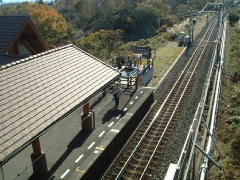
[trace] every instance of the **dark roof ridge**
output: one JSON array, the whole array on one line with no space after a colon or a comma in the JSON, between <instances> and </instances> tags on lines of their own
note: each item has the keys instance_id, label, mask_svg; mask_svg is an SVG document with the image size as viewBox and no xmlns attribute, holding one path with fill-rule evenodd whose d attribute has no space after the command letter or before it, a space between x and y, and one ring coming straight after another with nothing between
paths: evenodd
<instances>
[{"instance_id":1,"label":"dark roof ridge","mask_svg":"<svg viewBox=\"0 0 240 180\"><path fill-rule=\"evenodd\" d=\"M43 55L58 51L66 48L74 46L76 48L73 44L70 44L63 46L48 50L44 52L38 54L32 55L26 58L21 59L16 61L14 61L5 65L0 66L0 70L2 70L13 66L21 63L27 61L31 60L37 57L43 56Z\"/></svg>"}]
</instances>

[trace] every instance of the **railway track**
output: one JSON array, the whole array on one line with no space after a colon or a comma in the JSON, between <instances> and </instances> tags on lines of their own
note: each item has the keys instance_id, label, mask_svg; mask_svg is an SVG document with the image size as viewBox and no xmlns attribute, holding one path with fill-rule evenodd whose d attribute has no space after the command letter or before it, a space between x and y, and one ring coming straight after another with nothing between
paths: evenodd
<instances>
[{"instance_id":1,"label":"railway track","mask_svg":"<svg viewBox=\"0 0 240 180\"><path fill-rule=\"evenodd\" d=\"M166 96L163 101L157 101L150 112L138 127L121 151L115 160L111 165L102 178L102 180L115 180L119 179L126 180L132 180L151 179L156 174L157 168L162 158L165 149L168 145L169 140L175 129L180 118L181 112L184 102L185 97L189 94L196 70L206 48L208 47L209 41L216 27L216 23L214 19L197 47L190 58L184 69L178 77L175 83Z\"/></svg>"}]
</instances>

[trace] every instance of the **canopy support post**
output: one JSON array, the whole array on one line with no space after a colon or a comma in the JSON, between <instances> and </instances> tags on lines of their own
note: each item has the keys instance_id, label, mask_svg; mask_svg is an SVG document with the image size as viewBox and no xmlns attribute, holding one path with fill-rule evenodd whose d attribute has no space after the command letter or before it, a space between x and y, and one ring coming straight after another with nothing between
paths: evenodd
<instances>
[{"instance_id":1,"label":"canopy support post","mask_svg":"<svg viewBox=\"0 0 240 180\"><path fill-rule=\"evenodd\" d=\"M3 169L2 164L0 164L0 168L1 172L2 180L5 180L4 172Z\"/></svg>"},{"instance_id":2,"label":"canopy support post","mask_svg":"<svg viewBox=\"0 0 240 180\"><path fill-rule=\"evenodd\" d=\"M95 119L94 112L92 111L90 111L90 105L88 101L87 103L83 105L83 115L81 116L82 122L82 130L88 132L89 132L95 129Z\"/></svg>"},{"instance_id":3,"label":"canopy support post","mask_svg":"<svg viewBox=\"0 0 240 180\"><path fill-rule=\"evenodd\" d=\"M45 153L41 151L41 147L39 138L35 139L32 143L33 153L32 152L31 156L33 171L33 176L42 177L44 177L48 171L47 166L46 158Z\"/></svg>"}]
</instances>

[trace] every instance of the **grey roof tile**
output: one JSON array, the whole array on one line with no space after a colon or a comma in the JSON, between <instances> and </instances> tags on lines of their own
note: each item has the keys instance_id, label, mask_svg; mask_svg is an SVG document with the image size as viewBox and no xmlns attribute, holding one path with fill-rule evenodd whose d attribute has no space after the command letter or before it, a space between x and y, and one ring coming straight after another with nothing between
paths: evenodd
<instances>
[{"instance_id":1,"label":"grey roof tile","mask_svg":"<svg viewBox=\"0 0 240 180\"><path fill-rule=\"evenodd\" d=\"M0 160L6 159L12 153L36 136L73 108L81 103L115 78L120 75L120 73L92 56L72 45L70 45L45 52L40 55L28 58L23 62L0 69L0 131L2 136L0 138Z\"/></svg>"},{"instance_id":2,"label":"grey roof tile","mask_svg":"<svg viewBox=\"0 0 240 180\"><path fill-rule=\"evenodd\" d=\"M27 16L0 16L0 50L0 54L4 52L5 49L16 35L19 30L29 17Z\"/></svg>"}]
</instances>

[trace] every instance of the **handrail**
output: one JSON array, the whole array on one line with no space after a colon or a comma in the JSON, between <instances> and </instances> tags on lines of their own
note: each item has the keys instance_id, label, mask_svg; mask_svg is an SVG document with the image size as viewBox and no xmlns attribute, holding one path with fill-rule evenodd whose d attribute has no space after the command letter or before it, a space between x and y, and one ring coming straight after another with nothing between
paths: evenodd
<instances>
[{"instance_id":1,"label":"handrail","mask_svg":"<svg viewBox=\"0 0 240 180\"><path fill-rule=\"evenodd\" d=\"M220 59L219 67L219 71L217 76L217 80L216 93L214 99L213 111L212 112L210 130L210 134L208 138L208 141L206 149L206 154L209 154L211 150L212 142L212 136L211 136L214 132L216 121L217 112L221 87L221 80L222 70L224 59L224 55L226 36L226 26L227 22L225 18L223 30L223 35L221 41ZM200 177L200 180L204 180L206 176L206 172L208 167L208 158L205 157L202 165L202 169Z\"/></svg>"},{"instance_id":2,"label":"handrail","mask_svg":"<svg viewBox=\"0 0 240 180\"><path fill-rule=\"evenodd\" d=\"M218 33L217 39L216 43L214 47L214 51L210 67L211 67L208 72L207 79L204 86L205 91L203 92L202 97L195 114L193 122L190 126L188 134L185 142L179 159L177 165L176 163L177 167L178 170L174 176L174 178L183 180L182 179L181 174L184 170L185 174L185 178L183 179L186 179L186 175L189 167L184 167L184 162L186 166L186 161L184 160L188 160L188 164L190 164L192 157L193 151L195 147L195 141L192 142L192 139L197 136L197 132L198 130L197 128L194 133L194 127L198 121L199 124L201 121L202 113L200 113L199 119L196 119L197 115L201 110L202 112L206 99L208 90L210 86L211 75L213 70L214 64L217 58L218 48L218 44L220 40L221 34L222 32L223 34L221 44L221 48L220 55L221 53L220 69L222 69L224 57L225 42L226 30L226 20L224 24L224 29L221 28ZM190 158L185 156L188 152L189 147L191 147ZM212 137L210 136L214 133L211 131L209 135L209 141L213 141ZM217 85L217 90L216 92L220 93L220 84ZM215 96L215 102L217 102L219 94L216 98ZM212 130L214 129L214 122L212 122ZM206 172L205 170L204 174L204 178L200 180L202 180L205 178ZM220 77L218 77L218 83L220 83ZM217 105L216 104L214 109L216 110ZM216 115L216 113L214 112L211 114ZM207 167L205 166L201 166L205 168ZM206 157L207 161L209 160ZM205 160L205 164L207 163ZM217 75L220 76L220 74Z\"/></svg>"}]
</instances>

